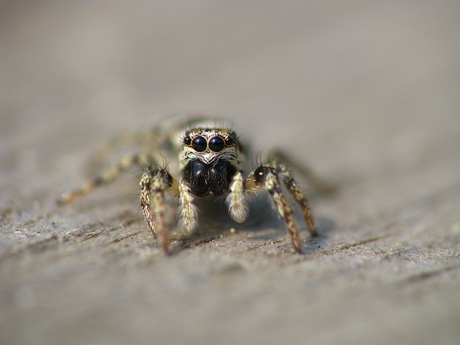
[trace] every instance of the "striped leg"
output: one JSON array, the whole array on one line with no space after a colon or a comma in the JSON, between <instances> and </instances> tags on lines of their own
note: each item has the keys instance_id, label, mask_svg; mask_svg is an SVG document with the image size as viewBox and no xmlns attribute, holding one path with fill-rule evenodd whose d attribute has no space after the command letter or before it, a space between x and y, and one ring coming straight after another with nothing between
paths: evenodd
<instances>
[{"instance_id":1,"label":"striped leg","mask_svg":"<svg viewBox=\"0 0 460 345\"><path fill-rule=\"evenodd\" d=\"M144 217L149 228L155 239L159 235L163 249L167 252L169 245L169 241L165 221L165 198L164 193L173 186L177 187L177 183L167 171L163 169L154 169L148 168L142 175L139 183L141 188L140 197L140 202Z\"/></svg>"},{"instance_id":2,"label":"striped leg","mask_svg":"<svg viewBox=\"0 0 460 345\"><path fill-rule=\"evenodd\" d=\"M299 164L285 153L279 150L273 150L268 153L267 162L282 162L283 165L288 166L296 172L310 184L313 188L321 193L326 194L334 193L337 187L325 181L319 177L309 168L303 165Z\"/></svg>"},{"instance_id":3,"label":"striped leg","mask_svg":"<svg viewBox=\"0 0 460 345\"><path fill-rule=\"evenodd\" d=\"M302 211L310 233L311 235L316 236L317 234L313 217L307 199L302 191L298 186L291 173L284 163L273 162L273 166L277 168L278 175L292 196L300 206Z\"/></svg>"},{"instance_id":4,"label":"striped leg","mask_svg":"<svg viewBox=\"0 0 460 345\"><path fill-rule=\"evenodd\" d=\"M251 194L264 190L268 191L280 216L285 220L288 230L290 234L292 243L295 250L300 253L301 251L301 243L292 208L286 199L282 191L281 186L276 169L270 165L266 164L256 169L246 180L244 184L246 191Z\"/></svg>"},{"instance_id":5,"label":"striped leg","mask_svg":"<svg viewBox=\"0 0 460 345\"><path fill-rule=\"evenodd\" d=\"M117 164L110 167L106 170L102 172L99 176L81 186L81 187L62 195L58 202L60 204L67 204L84 195L87 194L97 187L101 185L110 183L114 180L123 172L129 168L135 165L144 166L153 163L153 158L147 155L139 155L137 154L124 157Z\"/></svg>"},{"instance_id":6,"label":"striped leg","mask_svg":"<svg viewBox=\"0 0 460 345\"><path fill-rule=\"evenodd\" d=\"M154 146L157 141L158 135L158 131L153 128L153 129L140 130L136 131L130 131L122 133L114 137L104 145L98 149L91 155L90 160L92 162L96 162L103 161L112 154L116 150L121 148L141 146L146 147L150 147Z\"/></svg>"}]
</instances>

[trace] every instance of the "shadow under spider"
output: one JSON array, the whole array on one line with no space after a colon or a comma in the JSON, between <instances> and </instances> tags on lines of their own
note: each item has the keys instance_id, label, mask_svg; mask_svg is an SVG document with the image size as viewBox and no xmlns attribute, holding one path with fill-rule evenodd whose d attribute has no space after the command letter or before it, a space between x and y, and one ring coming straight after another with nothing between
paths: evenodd
<instances>
[{"instance_id":1,"label":"shadow under spider","mask_svg":"<svg viewBox=\"0 0 460 345\"><path fill-rule=\"evenodd\" d=\"M229 214L224 199L220 198L212 199L197 199L196 204L199 210L199 220L197 229L190 234L186 234L179 232L172 238L179 242L170 249L168 254L174 254L186 249L210 242L227 234L233 229L237 232L240 230L248 233L252 233L251 239L268 243L278 242L282 237L289 238L289 234L284 220L278 216L276 211L267 198L260 196L250 201L250 212L246 221L242 223L238 223L232 220ZM328 235L334 229L336 224L333 219L325 217L315 217L318 235L314 236L309 235L305 222L300 210L295 209L296 219L302 238L304 233L307 235L303 242L302 254L310 254L319 250L325 239Z\"/></svg>"}]
</instances>

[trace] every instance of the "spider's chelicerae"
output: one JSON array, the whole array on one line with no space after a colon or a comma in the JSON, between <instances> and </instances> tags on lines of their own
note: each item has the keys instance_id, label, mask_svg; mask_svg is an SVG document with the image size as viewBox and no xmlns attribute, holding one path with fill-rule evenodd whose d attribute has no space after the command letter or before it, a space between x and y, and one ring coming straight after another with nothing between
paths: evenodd
<instances>
[{"instance_id":1,"label":"spider's chelicerae","mask_svg":"<svg viewBox=\"0 0 460 345\"><path fill-rule=\"evenodd\" d=\"M100 185L113 181L122 172L135 164L146 168L140 178L140 204L148 227L155 238L159 237L163 248L168 252L169 242L165 221L165 193L179 198L179 224L185 231L190 232L197 226L197 209L193 202L196 197L224 196L231 216L236 222L244 222L248 215L247 197L263 191L268 191L280 216L285 220L294 248L297 252L301 252L301 242L293 211L282 191L282 183L301 208L310 233L316 235L315 223L305 195L298 186L286 164L293 165L315 185L320 188L325 187L310 171L294 164L278 151L273 151L267 155L266 163L260 165L245 179L243 175L245 167L245 153L235 132L222 125L217 125L217 120L201 119L189 120L173 118L162 122L152 129L123 135L115 139L109 146L117 146L123 144L145 145L148 149L143 153L126 156L115 165L104 171L97 177L80 188L63 195L60 200L60 204L70 202ZM158 162L166 162L168 167L161 167Z\"/></svg>"}]
</instances>

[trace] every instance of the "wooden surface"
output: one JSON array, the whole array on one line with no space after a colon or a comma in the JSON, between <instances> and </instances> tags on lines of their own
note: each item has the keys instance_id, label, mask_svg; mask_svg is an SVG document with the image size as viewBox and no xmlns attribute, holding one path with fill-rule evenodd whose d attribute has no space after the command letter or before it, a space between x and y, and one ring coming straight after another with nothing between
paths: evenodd
<instances>
[{"instance_id":1,"label":"wooden surface","mask_svg":"<svg viewBox=\"0 0 460 345\"><path fill-rule=\"evenodd\" d=\"M0 344L460 344L460 7L456 2L390 3L271 4L171 3L43 2L31 4L4 1L0 5L0 217ZM151 125L165 115L182 111L215 114L232 121L242 138L253 143L256 152L274 147L282 148L340 188L334 196L322 196L305 186L318 222L319 238L311 239L302 223L303 255L294 254L283 224L270 212L264 199L254 201L249 222L235 225L216 203L201 212L198 234L187 237L171 228L173 243L184 249L166 257L145 228L138 206L137 171L133 170L112 184L68 206L57 209L54 202L59 195L86 180L97 167L87 163L94 151L119 132Z\"/></svg>"}]
</instances>

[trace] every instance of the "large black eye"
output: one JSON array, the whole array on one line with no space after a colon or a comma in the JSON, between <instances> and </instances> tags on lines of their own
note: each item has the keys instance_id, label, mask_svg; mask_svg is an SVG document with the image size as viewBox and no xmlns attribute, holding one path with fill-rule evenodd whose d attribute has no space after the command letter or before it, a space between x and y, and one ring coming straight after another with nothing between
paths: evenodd
<instances>
[{"instance_id":1,"label":"large black eye","mask_svg":"<svg viewBox=\"0 0 460 345\"><path fill-rule=\"evenodd\" d=\"M196 137L193 140L192 146L196 151L201 152L205 151L207 147L207 144L206 139L200 136Z\"/></svg>"},{"instance_id":2,"label":"large black eye","mask_svg":"<svg viewBox=\"0 0 460 345\"><path fill-rule=\"evenodd\" d=\"M191 138L188 136L186 136L183 141L185 145L188 145L188 147L191 143Z\"/></svg>"},{"instance_id":3,"label":"large black eye","mask_svg":"<svg viewBox=\"0 0 460 345\"><path fill-rule=\"evenodd\" d=\"M211 138L209 142L209 147L212 151L217 152L222 151L225 145L224 142L223 138L222 138L218 136Z\"/></svg>"}]
</instances>

